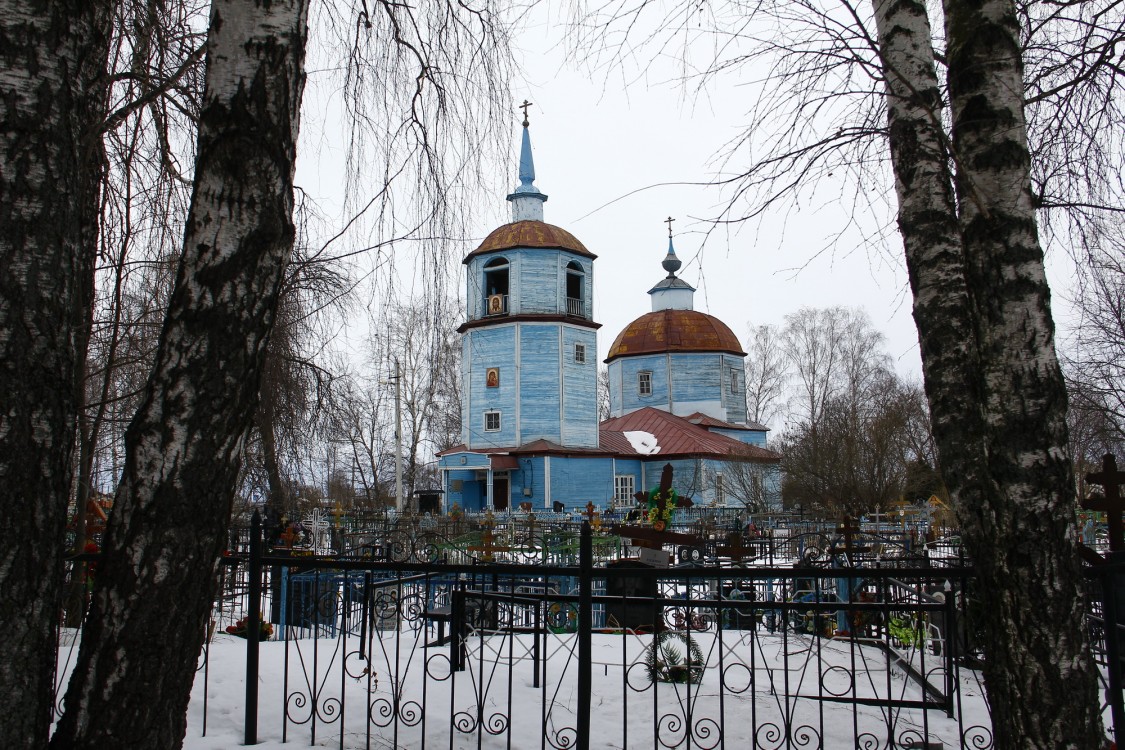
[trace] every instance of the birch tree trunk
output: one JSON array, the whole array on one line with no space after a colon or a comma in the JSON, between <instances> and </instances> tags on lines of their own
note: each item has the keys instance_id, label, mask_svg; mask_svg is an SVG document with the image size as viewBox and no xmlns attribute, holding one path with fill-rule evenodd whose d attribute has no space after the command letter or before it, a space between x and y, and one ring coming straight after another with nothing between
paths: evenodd
<instances>
[{"instance_id":1,"label":"birch tree trunk","mask_svg":"<svg viewBox=\"0 0 1125 750\"><path fill-rule=\"evenodd\" d=\"M1066 449L1066 393L1054 349L1049 299L1031 196L1018 25L1012 0L945 0L953 132L948 139L941 125L941 94L936 77L931 33L923 2L874 0L886 84L892 160L927 393L943 472L988 605L982 608L986 660L985 671L996 748L1096 748L1103 744L1095 675L1085 635L1081 572L1070 527L1075 508L1074 484Z\"/></svg>"},{"instance_id":2,"label":"birch tree trunk","mask_svg":"<svg viewBox=\"0 0 1125 750\"><path fill-rule=\"evenodd\" d=\"M184 239L184 249L152 373L141 406L126 434L126 460L105 542L80 651L52 748L172 748L183 743L188 699L206 630L220 554L224 547L242 447L256 407L260 375L284 271L294 239L292 184L307 32L307 0L216 0L212 5L207 53L206 89L200 117L194 191Z\"/></svg>"},{"instance_id":3,"label":"birch tree trunk","mask_svg":"<svg viewBox=\"0 0 1125 750\"><path fill-rule=\"evenodd\" d=\"M110 3L99 0L40 2L0 0L0 335L0 391L5 399L0 418L0 481L5 497L0 555L0 685L6 714L0 725L0 748L38 748L46 744L51 720L56 628L62 572L63 534L72 474L71 463L77 414L81 404L81 375L89 327L97 237L98 188L102 166L100 128L104 119Z\"/></svg>"}]
</instances>

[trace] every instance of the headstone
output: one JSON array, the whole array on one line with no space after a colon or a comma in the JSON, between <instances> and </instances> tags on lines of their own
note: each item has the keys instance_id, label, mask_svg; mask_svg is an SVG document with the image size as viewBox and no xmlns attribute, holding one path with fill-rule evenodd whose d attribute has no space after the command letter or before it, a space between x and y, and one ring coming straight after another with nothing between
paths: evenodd
<instances>
[{"instance_id":1,"label":"headstone","mask_svg":"<svg viewBox=\"0 0 1125 750\"><path fill-rule=\"evenodd\" d=\"M615 597L641 598L647 601L625 601L621 599L608 601L605 606L605 626L637 630L642 629L657 630L659 625L660 611L651 603L658 595L658 583L655 577L622 575L620 576L607 576L606 587L606 596ZM634 570L641 569L652 570L651 566L637 560L626 559L608 563L606 567L610 570Z\"/></svg>"}]
</instances>

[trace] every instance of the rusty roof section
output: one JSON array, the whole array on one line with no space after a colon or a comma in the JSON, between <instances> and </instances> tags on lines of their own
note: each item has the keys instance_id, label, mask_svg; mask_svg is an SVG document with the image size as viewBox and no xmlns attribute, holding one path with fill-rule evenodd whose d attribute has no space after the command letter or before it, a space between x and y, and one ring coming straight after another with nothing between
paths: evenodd
<instances>
[{"instance_id":1,"label":"rusty roof section","mask_svg":"<svg viewBox=\"0 0 1125 750\"><path fill-rule=\"evenodd\" d=\"M564 229L541 221L526 220L507 224L492 231L477 248L468 254L463 261L465 263L482 253L518 248L563 249L593 259L598 257L589 251L578 239Z\"/></svg>"},{"instance_id":2,"label":"rusty roof section","mask_svg":"<svg viewBox=\"0 0 1125 750\"><path fill-rule=\"evenodd\" d=\"M728 326L714 316L692 310L666 309L645 314L628 325L618 336L610 348L606 363L619 357L662 352L723 352L746 356L737 337Z\"/></svg>"},{"instance_id":3,"label":"rusty roof section","mask_svg":"<svg viewBox=\"0 0 1125 750\"><path fill-rule=\"evenodd\" d=\"M711 427L725 429L749 431L770 431L768 427L752 420L744 424L729 423L699 412L696 412L685 418L694 424L707 428Z\"/></svg>"},{"instance_id":4,"label":"rusty roof section","mask_svg":"<svg viewBox=\"0 0 1125 750\"><path fill-rule=\"evenodd\" d=\"M782 458L776 451L750 445L718 433L713 433L683 418L652 407L647 407L628 414L602 422L600 427L602 448L626 455L645 456L650 458L662 456L690 456L709 455L713 457L730 456L735 459L741 458L762 462L778 462ZM638 454L623 434L632 431L646 432L655 436L659 449L656 454Z\"/></svg>"}]
</instances>

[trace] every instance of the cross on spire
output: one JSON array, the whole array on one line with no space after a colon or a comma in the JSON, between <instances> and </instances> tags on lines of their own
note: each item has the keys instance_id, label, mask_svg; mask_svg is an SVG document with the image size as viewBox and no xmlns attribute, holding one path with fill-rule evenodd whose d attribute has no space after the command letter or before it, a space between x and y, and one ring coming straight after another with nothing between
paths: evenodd
<instances>
[{"instance_id":1,"label":"cross on spire","mask_svg":"<svg viewBox=\"0 0 1125 750\"><path fill-rule=\"evenodd\" d=\"M1103 471L1087 474L1087 482L1103 485L1105 497L1088 500L1083 503L1084 509L1107 513L1109 545L1112 552L1124 549L1125 525L1122 520L1123 502L1125 498L1121 498L1120 489L1125 483L1125 472L1119 471L1114 454L1106 454L1103 459Z\"/></svg>"},{"instance_id":2,"label":"cross on spire","mask_svg":"<svg viewBox=\"0 0 1125 750\"><path fill-rule=\"evenodd\" d=\"M523 110L523 120L522 124L524 128L529 127L528 108L534 104L525 99L521 105L517 106Z\"/></svg>"},{"instance_id":3,"label":"cross on spire","mask_svg":"<svg viewBox=\"0 0 1125 750\"><path fill-rule=\"evenodd\" d=\"M669 238L672 238L672 224L675 220L673 217L669 216L664 222L668 224L668 234Z\"/></svg>"}]
</instances>

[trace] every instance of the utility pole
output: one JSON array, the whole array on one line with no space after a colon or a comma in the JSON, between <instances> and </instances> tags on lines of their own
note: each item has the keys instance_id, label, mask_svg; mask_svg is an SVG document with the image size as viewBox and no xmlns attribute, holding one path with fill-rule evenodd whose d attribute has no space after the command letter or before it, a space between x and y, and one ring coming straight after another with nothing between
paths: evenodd
<instances>
[{"instance_id":1,"label":"utility pole","mask_svg":"<svg viewBox=\"0 0 1125 750\"><path fill-rule=\"evenodd\" d=\"M401 406L401 377L399 361L396 357L394 379L396 391L395 396L395 416L396 420L395 435L395 447L396 510L401 514L407 506L403 498L402 471L402 429Z\"/></svg>"}]
</instances>

